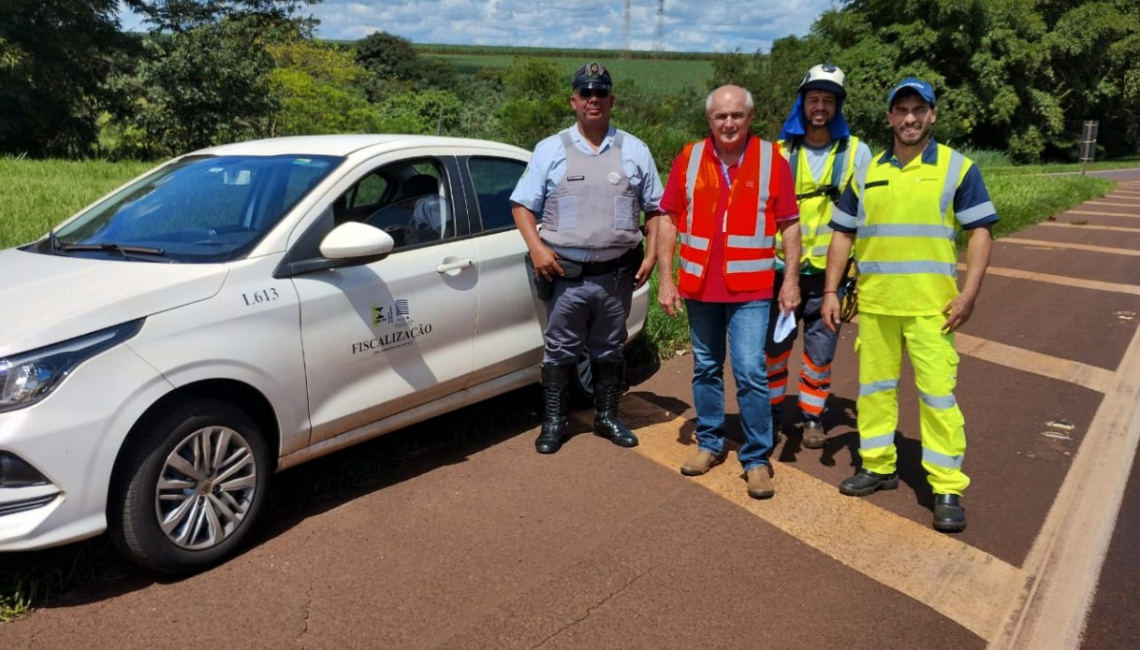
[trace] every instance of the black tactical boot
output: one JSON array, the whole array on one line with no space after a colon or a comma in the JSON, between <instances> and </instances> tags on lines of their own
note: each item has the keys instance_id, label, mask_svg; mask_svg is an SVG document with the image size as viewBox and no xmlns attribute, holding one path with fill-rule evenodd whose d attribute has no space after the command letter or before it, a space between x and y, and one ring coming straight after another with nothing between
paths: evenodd
<instances>
[{"instance_id":1,"label":"black tactical boot","mask_svg":"<svg viewBox=\"0 0 1140 650\"><path fill-rule=\"evenodd\" d=\"M960 499L959 495L943 494L936 494L933 515L933 529L943 532L959 532L966 529L966 519L964 511L960 504Z\"/></svg>"},{"instance_id":2,"label":"black tactical boot","mask_svg":"<svg viewBox=\"0 0 1140 650\"><path fill-rule=\"evenodd\" d=\"M633 447L638 445L638 439L620 419L618 408L622 389L622 382L624 374L624 362L602 362L594 360L592 364L592 372L594 380L594 401L596 413L594 424L594 430L597 435L608 438L614 444L624 447Z\"/></svg>"},{"instance_id":3,"label":"black tactical boot","mask_svg":"<svg viewBox=\"0 0 1140 650\"><path fill-rule=\"evenodd\" d=\"M535 442L536 452L544 454L553 454L560 449L568 424L566 413L566 392L571 365L542 364L542 384L544 388L544 418L541 431Z\"/></svg>"},{"instance_id":4,"label":"black tactical boot","mask_svg":"<svg viewBox=\"0 0 1140 650\"><path fill-rule=\"evenodd\" d=\"M860 469L855 475L842 481L839 487L840 493L850 496L865 496L879 490L891 490L897 488L899 480L897 472L889 474L878 474L865 469Z\"/></svg>"}]
</instances>

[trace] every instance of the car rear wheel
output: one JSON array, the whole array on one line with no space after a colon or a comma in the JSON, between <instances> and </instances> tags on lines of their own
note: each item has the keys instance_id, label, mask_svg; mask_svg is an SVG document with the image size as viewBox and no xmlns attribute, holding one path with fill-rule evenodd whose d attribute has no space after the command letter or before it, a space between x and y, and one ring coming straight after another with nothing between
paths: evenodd
<instances>
[{"instance_id":1,"label":"car rear wheel","mask_svg":"<svg viewBox=\"0 0 1140 650\"><path fill-rule=\"evenodd\" d=\"M119 472L109 513L110 533L117 546L131 559L149 568L168 573L191 573L205 569L230 556L250 533L266 502L271 466L270 454L262 432L246 413L225 401L210 399L179 402L145 424L139 436L129 442L133 448Z\"/></svg>"}]
</instances>

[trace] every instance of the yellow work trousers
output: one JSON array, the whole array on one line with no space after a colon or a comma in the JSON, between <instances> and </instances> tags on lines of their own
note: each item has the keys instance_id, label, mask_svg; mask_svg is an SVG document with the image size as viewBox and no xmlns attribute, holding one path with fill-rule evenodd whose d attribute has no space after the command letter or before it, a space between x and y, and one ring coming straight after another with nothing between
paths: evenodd
<instances>
[{"instance_id":1,"label":"yellow work trousers","mask_svg":"<svg viewBox=\"0 0 1140 650\"><path fill-rule=\"evenodd\" d=\"M941 332L944 316L892 316L860 313L856 346L859 357L859 373L860 389L857 403L860 450L864 468L875 473L888 474L896 471L897 453L894 440L898 422L898 389L904 343L913 366L919 398L922 463L934 493L961 495L970 482L961 467L966 447L963 417L954 397L959 357L954 347L954 335Z\"/></svg>"}]
</instances>

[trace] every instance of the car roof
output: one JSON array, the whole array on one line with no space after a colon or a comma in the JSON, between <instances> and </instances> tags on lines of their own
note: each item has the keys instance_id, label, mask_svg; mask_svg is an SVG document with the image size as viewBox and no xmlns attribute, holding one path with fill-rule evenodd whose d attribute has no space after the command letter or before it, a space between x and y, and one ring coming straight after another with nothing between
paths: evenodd
<instances>
[{"instance_id":1,"label":"car roof","mask_svg":"<svg viewBox=\"0 0 1140 650\"><path fill-rule=\"evenodd\" d=\"M348 156L366 149L378 148L396 150L412 147L433 147L474 148L492 151L529 154L525 149L502 143L468 138L398 134L341 134L337 135L315 135L282 137L221 145L196 151L192 154L265 156L274 155L315 155Z\"/></svg>"}]
</instances>

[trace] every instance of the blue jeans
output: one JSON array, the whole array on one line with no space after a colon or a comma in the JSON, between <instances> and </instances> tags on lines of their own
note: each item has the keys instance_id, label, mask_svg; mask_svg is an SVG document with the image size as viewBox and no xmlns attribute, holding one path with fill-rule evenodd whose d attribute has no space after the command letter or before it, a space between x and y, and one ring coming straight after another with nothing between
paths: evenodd
<instances>
[{"instance_id":1,"label":"blue jeans","mask_svg":"<svg viewBox=\"0 0 1140 650\"><path fill-rule=\"evenodd\" d=\"M745 471L767 463L773 446L773 433L764 350L769 312L769 301L755 301L738 303L716 303L686 300L694 362L693 393L697 419L696 434L699 448L718 455L723 452L725 429L725 402L723 376L726 348L726 336L733 374L737 387L737 397L744 439L738 457Z\"/></svg>"}]
</instances>

